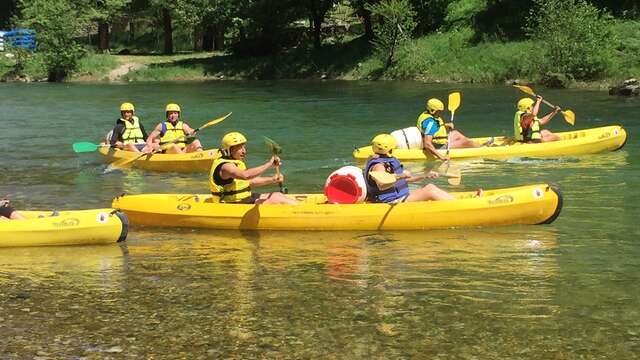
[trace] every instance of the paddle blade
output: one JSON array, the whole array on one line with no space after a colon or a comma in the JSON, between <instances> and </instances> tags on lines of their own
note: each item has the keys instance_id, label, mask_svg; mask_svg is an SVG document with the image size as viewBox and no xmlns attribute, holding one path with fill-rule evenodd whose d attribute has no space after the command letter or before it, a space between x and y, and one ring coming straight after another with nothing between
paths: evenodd
<instances>
[{"instance_id":1,"label":"paddle blade","mask_svg":"<svg viewBox=\"0 0 640 360\"><path fill-rule=\"evenodd\" d=\"M575 114L573 111L569 110L564 110L566 111L562 111L562 113L566 122L572 125L572 126L575 125L575 121L576 119Z\"/></svg>"},{"instance_id":2,"label":"paddle blade","mask_svg":"<svg viewBox=\"0 0 640 360\"><path fill-rule=\"evenodd\" d=\"M271 139L265 136L264 135L265 144L270 148L273 155L278 155L282 153L282 150L281 146Z\"/></svg>"},{"instance_id":3,"label":"paddle blade","mask_svg":"<svg viewBox=\"0 0 640 360\"><path fill-rule=\"evenodd\" d=\"M74 152L78 153L87 152L91 152L95 151L100 147L102 147L100 145L88 142L77 142L79 143L75 143L72 145Z\"/></svg>"},{"instance_id":4,"label":"paddle blade","mask_svg":"<svg viewBox=\"0 0 640 360\"><path fill-rule=\"evenodd\" d=\"M383 171L370 171L369 173L370 177L374 180L380 189L385 189L393 185L397 180L397 175Z\"/></svg>"},{"instance_id":5,"label":"paddle blade","mask_svg":"<svg viewBox=\"0 0 640 360\"><path fill-rule=\"evenodd\" d=\"M535 93L530 87L522 85L512 85L517 88L523 92L534 97L536 97L536 95Z\"/></svg>"},{"instance_id":6,"label":"paddle blade","mask_svg":"<svg viewBox=\"0 0 640 360\"><path fill-rule=\"evenodd\" d=\"M461 93L456 91L449 94L448 101L448 110L452 113L454 113L460 105L461 101Z\"/></svg>"},{"instance_id":7,"label":"paddle blade","mask_svg":"<svg viewBox=\"0 0 640 360\"><path fill-rule=\"evenodd\" d=\"M231 112L230 112L224 116L220 117L210 121L203 125L198 128L197 131L199 131L211 126L212 126L221 122L231 115L233 113Z\"/></svg>"},{"instance_id":8,"label":"paddle blade","mask_svg":"<svg viewBox=\"0 0 640 360\"><path fill-rule=\"evenodd\" d=\"M140 155L128 158L121 159L114 162L109 165L109 168L114 169L121 169L130 168L136 160L138 160L147 155L146 153L141 153Z\"/></svg>"}]
</instances>

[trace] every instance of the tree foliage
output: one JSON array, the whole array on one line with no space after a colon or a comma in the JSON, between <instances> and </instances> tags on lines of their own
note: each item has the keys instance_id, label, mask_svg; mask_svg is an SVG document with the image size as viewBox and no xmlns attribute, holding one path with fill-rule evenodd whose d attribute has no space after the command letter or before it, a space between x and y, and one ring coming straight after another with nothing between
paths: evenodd
<instances>
[{"instance_id":1,"label":"tree foliage","mask_svg":"<svg viewBox=\"0 0 640 360\"><path fill-rule=\"evenodd\" d=\"M416 25L414 18L415 12L408 0L385 0L377 4L367 7L373 15L380 17L380 21L374 29L375 35L375 39L372 41L376 49L383 58L385 65L385 69L391 65L397 48L404 42L409 39Z\"/></svg>"},{"instance_id":2,"label":"tree foliage","mask_svg":"<svg viewBox=\"0 0 640 360\"><path fill-rule=\"evenodd\" d=\"M81 8L65 0L20 0L21 18L18 22L20 26L31 28L37 30L38 51L41 52L48 71L48 81L61 81L76 67L78 60L87 52L76 38L87 27L89 20L86 14L77 9Z\"/></svg>"},{"instance_id":3,"label":"tree foliage","mask_svg":"<svg viewBox=\"0 0 640 360\"><path fill-rule=\"evenodd\" d=\"M609 64L614 45L612 27L608 15L584 0L535 0L536 6L531 15L532 27L531 36L543 44L542 53L538 54L543 71L565 74L581 80L588 80L597 78L605 74Z\"/></svg>"}]
</instances>

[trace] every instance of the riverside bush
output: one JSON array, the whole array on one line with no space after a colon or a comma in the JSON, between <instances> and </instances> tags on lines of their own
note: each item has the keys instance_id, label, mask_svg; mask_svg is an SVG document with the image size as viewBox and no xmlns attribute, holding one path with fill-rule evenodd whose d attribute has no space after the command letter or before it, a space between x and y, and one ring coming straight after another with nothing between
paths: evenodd
<instances>
[{"instance_id":1,"label":"riverside bush","mask_svg":"<svg viewBox=\"0 0 640 360\"><path fill-rule=\"evenodd\" d=\"M532 55L540 55L540 70L543 74L548 72L565 74L579 80L593 80L604 76L610 67L615 43L615 35L612 31L612 24L607 14L602 12L592 5L583 0L534 0L536 5L532 11L530 18L531 29L530 36L542 43L541 52Z\"/></svg>"}]
</instances>

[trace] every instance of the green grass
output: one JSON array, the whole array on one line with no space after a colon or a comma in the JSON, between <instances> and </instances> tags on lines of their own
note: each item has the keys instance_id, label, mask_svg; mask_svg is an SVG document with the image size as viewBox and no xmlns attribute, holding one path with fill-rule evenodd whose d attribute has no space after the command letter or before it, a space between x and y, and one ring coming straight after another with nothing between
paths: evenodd
<instances>
[{"instance_id":1,"label":"green grass","mask_svg":"<svg viewBox=\"0 0 640 360\"><path fill-rule=\"evenodd\" d=\"M78 62L77 68L74 72L73 76L92 76L101 75L105 74L119 66L119 63L117 59L110 55L104 54L91 54L87 56L82 58Z\"/></svg>"}]
</instances>

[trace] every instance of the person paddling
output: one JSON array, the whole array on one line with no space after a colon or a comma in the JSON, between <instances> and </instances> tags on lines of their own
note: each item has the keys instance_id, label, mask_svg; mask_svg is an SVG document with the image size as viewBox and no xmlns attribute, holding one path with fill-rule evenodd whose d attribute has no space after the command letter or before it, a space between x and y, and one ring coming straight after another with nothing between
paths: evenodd
<instances>
[{"instance_id":1,"label":"person paddling","mask_svg":"<svg viewBox=\"0 0 640 360\"><path fill-rule=\"evenodd\" d=\"M135 109L133 103L126 102L121 104L120 109L121 117L116 120L116 124L108 140L111 146L123 150L135 152L147 152L157 148L157 144L153 143L149 145L146 144L147 134L143 126L138 117L134 115Z\"/></svg>"},{"instance_id":2,"label":"person paddling","mask_svg":"<svg viewBox=\"0 0 640 360\"><path fill-rule=\"evenodd\" d=\"M0 199L0 221L5 220L20 220L25 219L25 217L8 204L10 204L10 200L5 198L6 199Z\"/></svg>"},{"instance_id":3,"label":"person paddling","mask_svg":"<svg viewBox=\"0 0 640 360\"><path fill-rule=\"evenodd\" d=\"M372 140L372 148L375 154L368 159L364 169L363 173L367 187L367 201L381 203L392 203L411 202L433 200L454 200L453 196L433 184L426 185L419 189L410 191L408 187L408 183L424 179L424 176L412 176L410 172L403 169L403 166L397 158L393 157L392 153L396 146L396 142L393 136L386 134L381 134L376 136ZM371 172L384 172L396 175L398 179L394 183L388 184L379 182L372 176ZM434 172L430 172L426 177L433 178L437 178L438 174Z\"/></svg>"},{"instance_id":4,"label":"person paddling","mask_svg":"<svg viewBox=\"0 0 640 360\"><path fill-rule=\"evenodd\" d=\"M229 203L252 204L298 204L297 200L289 198L280 192L264 193L253 193L251 188L284 182L284 176L279 173L271 177L265 177L259 176L271 168L282 164L278 155L273 155L268 161L261 165L253 168L247 168L245 161L247 153L246 145L247 141L246 137L238 132L230 132L223 136L221 143L223 157L214 160L209 175L209 183L211 192L220 202Z\"/></svg>"},{"instance_id":5,"label":"person paddling","mask_svg":"<svg viewBox=\"0 0 640 360\"><path fill-rule=\"evenodd\" d=\"M441 154L436 150L447 148L447 141L450 141L449 148L474 148L482 146L465 136L460 132L454 129L453 122L445 123L441 116L445 104L440 100L436 98L430 98L426 104L426 111L420 114L417 120L417 126L420 130L423 136L423 145L424 149L432 154L437 158L446 162L447 157Z\"/></svg>"},{"instance_id":6,"label":"person paddling","mask_svg":"<svg viewBox=\"0 0 640 360\"><path fill-rule=\"evenodd\" d=\"M530 98L521 98L517 104L517 110L514 117L514 137L516 141L527 143L536 143L562 140L560 136L555 134L548 130L542 128L542 126L548 123L561 109L557 106L548 114L541 118L536 117L539 111L540 105L543 99L540 95L535 102Z\"/></svg>"},{"instance_id":7,"label":"person paddling","mask_svg":"<svg viewBox=\"0 0 640 360\"><path fill-rule=\"evenodd\" d=\"M195 130L186 123L180 120L181 114L181 109L179 105L174 103L166 104L165 110L166 120L158 124L147 139L147 146L151 147L158 138L160 147L164 153L173 153L173 154L194 152L204 150L198 139L194 139L191 143L187 145L187 135L195 135Z\"/></svg>"}]
</instances>

